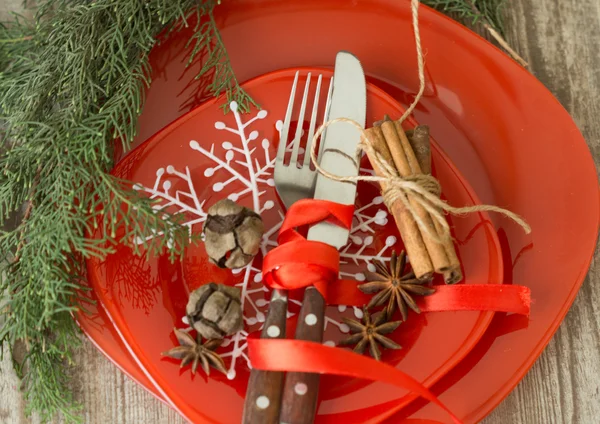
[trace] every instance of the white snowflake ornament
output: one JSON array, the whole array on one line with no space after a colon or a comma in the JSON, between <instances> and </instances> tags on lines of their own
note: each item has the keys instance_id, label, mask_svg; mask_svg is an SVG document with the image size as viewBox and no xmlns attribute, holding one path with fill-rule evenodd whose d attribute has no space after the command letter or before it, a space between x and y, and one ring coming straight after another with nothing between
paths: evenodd
<instances>
[{"instance_id":1,"label":"white snowflake ornament","mask_svg":"<svg viewBox=\"0 0 600 424\"><path fill-rule=\"evenodd\" d=\"M184 224L189 230L190 234L201 231L201 225L207 218L206 204L210 200L199 198L195 184L209 185L216 199L226 197L231 200L243 204L262 216L265 228L260 248L261 254L243 268L231 271L241 291L241 303L245 328L224 340L221 346L221 356L229 359L227 376L231 379L235 378L240 359L249 369L250 363L247 354L247 337L251 332L260 331L264 324L269 305L269 290L262 281L262 256L277 245L276 238L283 221L285 213L277 199L273 178L276 144L257 129L251 130L252 125L268 118L268 112L262 109L244 123L236 105L234 101L230 105L231 114L226 117L233 118L215 122L214 127L223 133L222 141L206 144L192 139L187 143L190 149L189 164L180 171L169 165L157 169L154 187L145 187L136 183L134 189L144 192L157 201L155 212L167 211L185 216ZM372 266L372 259L388 262L397 238L389 235L381 246L377 230L387 225L388 215L380 195L376 195L367 202L357 206L348 244L340 250L341 265L339 278L364 279L362 271ZM344 316L362 317L362 311L358 308L339 306L327 307L325 323L325 344L334 345L336 340L349 331L349 327L340 320ZM194 152L210 163L202 171L203 181L192 181L190 168L194 169ZM288 317L293 317L299 311L300 301L289 298ZM281 121L275 121L270 126L279 136L282 126ZM184 189L175 189L172 178L180 179ZM169 233L154 233L148 237L170 237ZM147 240L137 240L141 243Z\"/></svg>"}]
</instances>

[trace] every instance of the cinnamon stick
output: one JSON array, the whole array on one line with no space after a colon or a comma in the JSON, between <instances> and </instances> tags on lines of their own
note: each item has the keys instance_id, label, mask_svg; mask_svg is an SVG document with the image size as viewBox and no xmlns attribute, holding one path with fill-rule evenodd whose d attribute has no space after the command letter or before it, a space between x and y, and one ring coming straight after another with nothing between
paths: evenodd
<instances>
[{"instance_id":1,"label":"cinnamon stick","mask_svg":"<svg viewBox=\"0 0 600 424\"><path fill-rule=\"evenodd\" d=\"M388 121L384 121L381 126L387 146L391 153L393 162L400 176L405 177L416 174L422 173L419 163L404 131L399 122ZM421 231L421 235L426 247L433 265L436 273L444 273L450 269L450 263L443 244L431 237L428 233ZM409 195L408 199L415 212L420 219L432 232L436 231L434 221L428 211L418 202L414 196ZM437 237L440 234L433 234Z\"/></svg>"},{"instance_id":2,"label":"cinnamon stick","mask_svg":"<svg viewBox=\"0 0 600 424\"><path fill-rule=\"evenodd\" d=\"M431 163L430 140L429 127L425 125L419 125L413 129L405 132L421 169L424 174L431 174Z\"/></svg>"},{"instance_id":3,"label":"cinnamon stick","mask_svg":"<svg viewBox=\"0 0 600 424\"><path fill-rule=\"evenodd\" d=\"M397 200L389 209L394 218L405 246L406 252L410 259L411 265L417 278L425 280L431 279L434 271L433 265L417 224L409 213L404 207L401 200ZM385 161L391 164L393 163L392 156L388 148L381 127L373 127L366 130L366 135L371 142L374 149ZM373 153L367 152L370 161L377 175L383 175L383 171L377 167L377 163L371 155ZM381 187L382 191L387 190L388 186L387 182L382 182Z\"/></svg>"},{"instance_id":4,"label":"cinnamon stick","mask_svg":"<svg viewBox=\"0 0 600 424\"><path fill-rule=\"evenodd\" d=\"M406 133L410 144L423 173L431 174L431 159L430 140L429 127L422 125L414 128L414 130L408 131ZM451 268L443 273L444 280L446 284L454 284L462 280L463 276L459 260L457 256L453 240L449 239L443 243ZM433 220L438 234L442 234L443 229L437 220Z\"/></svg>"}]
</instances>

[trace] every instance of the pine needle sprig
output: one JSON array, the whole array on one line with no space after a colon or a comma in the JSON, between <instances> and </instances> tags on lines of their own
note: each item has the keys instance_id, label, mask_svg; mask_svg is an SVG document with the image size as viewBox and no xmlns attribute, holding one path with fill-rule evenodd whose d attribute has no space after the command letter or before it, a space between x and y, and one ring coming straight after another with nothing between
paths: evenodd
<instances>
[{"instance_id":1,"label":"pine needle sprig","mask_svg":"<svg viewBox=\"0 0 600 424\"><path fill-rule=\"evenodd\" d=\"M200 55L205 57L203 65L199 72L195 77L196 80L200 79L209 73L212 73L211 81L207 87L208 91L218 96L223 93L226 93L227 102L222 105L224 112L228 111L229 105L234 100L238 103L238 107L241 112L248 112L252 106L258 108L259 106L247 93L239 84L230 64L229 57L225 54L226 50L215 20L212 10L207 10L208 19L202 23L199 19L195 30L195 34L187 43L186 48L190 47L193 42L193 45L189 58L188 65L190 65L198 59ZM210 33L211 37L203 36Z\"/></svg>"},{"instance_id":2,"label":"pine needle sprig","mask_svg":"<svg viewBox=\"0 0 600 424\"><path fill-rule=\"evenodd\" d=\"M132 184L108 173L112 167L116 138L126 150L136 134L136 123L144 103L144 91L150 83L149 53L163 31L177 31L185 28L194 13L199 23L191 42L211 47L210 63L203 71L206 75L213 69L211 90L215 95L225 93L228 101L233 98L247 107L254 104L235 79L212 13L218 2L210 0L149 0L143 1L117 0L38 0L32 21L19 16L0 26L0 228L15 214L24 214L18 227L0 231L0 250L4 257L0 293L7 298L1 302L4 319L0 328L0 339L11 347L20 342L26 346L26 354L18 363L29 411L37 411L44 421L59 413L68 421L79 421L78 407L68 389L68 366L72 361L71 352L79 340L77 327L72 317L85 297L85 258L103 258L114 252L119 244L128 243L136 253L152 255L168 251L173 259L181 255L190 238L187 228L181 225L180 217L152 209L154 203L133 189ZM165 236L147 238L150 233Z\"/></svg>"},{"instance_id":3,"label":"pine needle sprig","mask_svg":"<svg viewBox=\"0 0 600 424\"><path fill-rule=\"evenodd\" d=\"M29 43L32 40L35 30L29 21L19 14L13 14L13 20L9 23L0 23L0 72L3 72L14 58L14 54L20 54Z\"/></svg>"},{"instance_id":4,"label":"pine needle sprig","mask_svg":"<svg viewBox=\"0 0 600 424\"><path fill-rule=\"evenodd\" d=\"M441 11L444 13L454 15L460 18L470 21L472 25L481 24L507 53L516 61L524 67L528 66L527 62L509 45L505 39L503 10L506 0L421 0L422 3L426 5Z\"/></svg>"},{"instance_id":5,"label":"pine needle sprig","mask_svg":"<svg viewBox=\"0 0 600 424\"><path fill-rule=\"evenodd\" d=\"M73 319L65 313L64 317L71 322L65 324L64 330L51 337L46 349L43 344L35 344L30 346L25 358L16 364L17 373L22 379L23 385L29 388L25 391L26 413L38 412L42 422L48 422L53 419L57 411L61 412L66 421L73 422L81 422L80 412L82 407L76 403L70 391L58 392L55 387L67 387L69 377L61 363L72 363L72 352L80 345L76 327L72 325ZM28 369L22 368L24 363ZM35 375L32 370L40 373Z\"/></svg>"},{"instance_id":6,"label":"pine needle sprig","mask_svg":"<svg viewBox=\"0 0 600 424\"><path fill-rule=\"evenodd\" d=\"M504 37L504 30L502 10L507 0L421 0L423 4L431 7L446 13L456 14L458 17L470 20L473 25L485 19L489 23Z\"/></svg>"}]
</instances>

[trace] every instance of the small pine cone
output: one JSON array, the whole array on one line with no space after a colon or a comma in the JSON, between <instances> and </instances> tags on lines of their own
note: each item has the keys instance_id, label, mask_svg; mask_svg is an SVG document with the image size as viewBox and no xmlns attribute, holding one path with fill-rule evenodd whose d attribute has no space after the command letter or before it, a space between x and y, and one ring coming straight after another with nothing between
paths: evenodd
<instances>
[{"instance_id":1,"label":"small pine cone","mask_svg":"<svg viewBox=\"0 0 600 424\"><path fill-rule=\"evenodd\" d=\"M221 268L239 269L250 263L259 250L264 228L260 215L245 207L240 206L231 200L223 199L208 209L208 216L203 229L205 237L204 243L208 255L211 261Z\"/></svg>"},{"instance_id":2,"label":"small pine cone","mask_svg":"<svg viewBox=\"0 0 600 424\"><path fill-rule=\"evenodd\" d=\"M211 282L193 291L190 295L186 309L186 313L190 324L199 334L208 339L219 339L241 330L243 326L241 305L240 301L241 293L239 288L213 283Z\"/></svg>"}]
</instances>

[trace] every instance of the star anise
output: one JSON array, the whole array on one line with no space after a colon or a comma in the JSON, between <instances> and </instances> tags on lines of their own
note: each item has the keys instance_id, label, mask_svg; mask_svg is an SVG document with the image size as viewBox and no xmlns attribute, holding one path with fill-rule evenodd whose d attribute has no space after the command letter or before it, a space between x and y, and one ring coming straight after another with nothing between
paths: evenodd
<instances>
[{"instance_id":1,"label":"star anise","mask_svg":"<svg viewBox=\"0 0 600 424\"><path fill-rule=\"evenodd\" d=\"M417 279L413 270L405 273L406 261L406 255L403 250L398 257L394 251L392 255L389 268L380 261L373 261L377 272L366 272L365 275L368 282L357 286L361 291L367 294L375 294L367 306L369 309L375 307L380 306L387 302L385 311L390 319L397 306L400 311L403 321L407 321L408 307L417 313L421 312L412 296L417 295L423 296L433 294L436 290L424 285L428 282Z\"/></svg>"},{"instance_id":2,"label":"star anise","mask_svg":"<svg viewBox=\"0 0 600 424\"><path fill-rule=\"evenodd\" d=\"M175 328L174 332L180 345L161 354L176 359L181 359L181 368L192 362L192 373L195 374L199 363L206 374L209 375L211 366L225 374L227 373L223 359L214 350L221 345L223 339L210 339L202 344L202 338L199 334L197 340L186 332Z\"/></svg>"},{"instance_id":3,"label":"star anise","mask_svg":"<svg viewBox=\"0 0 600 424\"><path fill-rule=\"evenodd\" d=\"M344 318L342 319L349 327L352 335L338 342L340 346L346 346L355 345L353 351L362 355L368 343L371 356L377 360L381 360L381 352L378 345L391 349L400 349L401 346L384 335L393 332L401 323L401 321L385 322L387 318L385 312L381 312L373 319L368 311L365 308L362 323L352 319Z\"/></svg>"}]
</instances>

